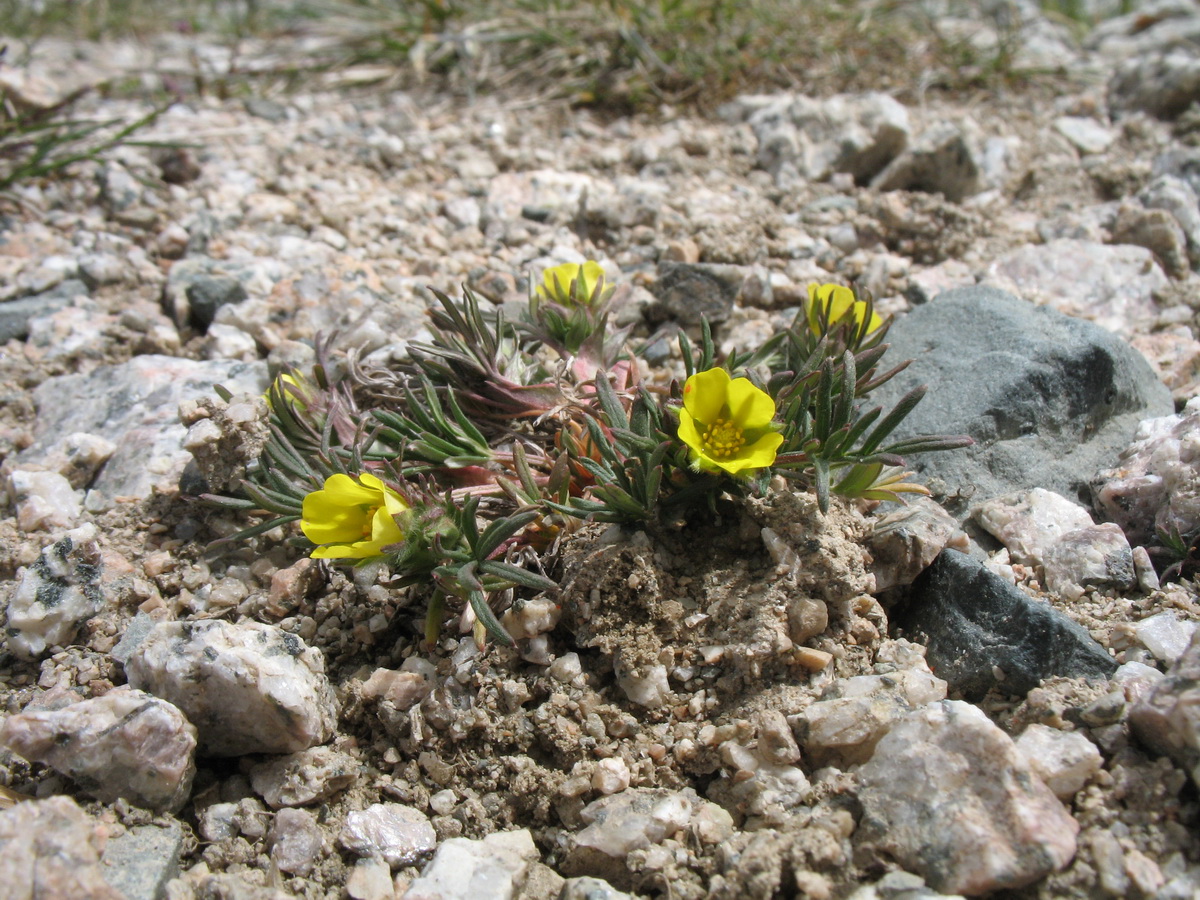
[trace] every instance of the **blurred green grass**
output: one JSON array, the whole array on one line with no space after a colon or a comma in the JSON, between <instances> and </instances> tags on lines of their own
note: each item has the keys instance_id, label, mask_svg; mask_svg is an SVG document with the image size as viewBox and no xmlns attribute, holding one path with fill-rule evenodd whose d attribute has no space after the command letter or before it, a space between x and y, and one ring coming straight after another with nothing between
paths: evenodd
<instances>
[{"instance_id":1,"label":"blurred green grass","mask_svg":"<svg viewBox=\"0 0 1200 900\"><path fill-rule=\"evenodd\" d=\"M926 0L621 0L145 0L0 0L0 31L26 48L49 36L81 40L146 39L165 31L204 34L223 42L254 40L291 56L286 66L289 83L302 85L305 74L372 65L391 67L399 78L414 81L443 80L449 88L472 92L530 85L574 102L622 111L651 108L664 103L711 107L740 92L790 89L815 94L849 90L882 89L900 97L939 87L960 88L1029 78L1011 67L1006 43L982 50L969 39L941 37L932 25ZM1044 0L1059 15L1079 14L1080 2Z\"/></svg>"}]
</instances>

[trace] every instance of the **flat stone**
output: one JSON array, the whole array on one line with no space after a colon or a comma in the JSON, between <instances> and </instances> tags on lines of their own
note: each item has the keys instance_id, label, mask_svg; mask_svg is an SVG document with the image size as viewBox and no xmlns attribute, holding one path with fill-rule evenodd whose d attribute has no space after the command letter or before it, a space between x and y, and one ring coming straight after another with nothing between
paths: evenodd
<instances>
[{"instance_id":1,"label":"flat stone","mask_svg":"<svg viewBox=\"0 0 1200 900\"><path fill-rule=\"evenodd\" d=\"M127 900L162 900L166 895L166 884L179 875L184 839L182 825L172 818L167 824L156 824L133 826L126 833L107 841L101 858L103 878Z\"/></svg>"},{"instance_id":2,"label":"flat stone","mask_svg":"<svg viewBox=\"0 0 1200 900\"><path fill-rule=\"evenodd\" d=\"M872 759L858 770L864 816L855 839L891 856L905 868L921 875L934 890L969 895L1022 887L1068 864L1074 856L1079 825L1023 760L1012 740L972 704L946 700L916 710L895 725L879 743Z\"/></svg>"},{"instance_id":3,"label":"flat stone","mask_svg":"<svg viewBox=\"0 0 1200 900\"><path fill-rule=\"evenodd\" d=\"M1017 490L1039 487L1091 506L1090 478L1123 450L1141 419L1173 413L1169 392L1139 354L1116 336L1095 325L1023 301L992 288L976 286L949 291L894 322L887 336L891 347L887 360L915 360L907 369L872 393L872 400L889 408L906 392L924 383L929 393L893 433L896 440L923 434L969 433L977 443L965 449L913 457L908 462L959 517L965 514L964 494L975 503Z\"/></svg>"},{"instance_id":4,"label":"flat stone","mask_svg":"<svg viewBox=\"0 0 1200 900\"><path fill-rule=\"evenodd\" d=\"M218 619L189 622L164 622L156 625L134 650L125 668L130 684L176 704L197 727L201 755L236 756L251 753L293 753L330 740L337 722L337 700L326 676L322 654L295 635L263 623L245 622L234 625Z\"/></svg>"},{"instance_id":5,"label":"flat stone","mask_svg":"<svg viewBox=\"0 0 1200 900\"><path fill-rule=\"evenodd\" d=\"M42 762L70 777L87 793L107 803L123 798L134 804L154 810L177 812L189 798L195 768L196 730L175 706L141 691L119 686L102 696L77 702L59 709L17 713L0 723L0 744L29 761Z\"/></svg>"},{"instance_id":6,"label":"flat stone","mask_svg":"<svg viewBox=\"0 0 1200 900\"><path fill-rule=\"evenodd\" d=\"M1104 152L1117 137L1115 132L1090 117L1062 116L1054 121L1054 128L1084 154L1095 154Z\"/></svg>"},{"instance_id":7,"label":"flat stone","mask_svg":"<svg viewBox=\"0 0 1200 900\"><path fill-rule=\"evenodd\" d=\"M926 644L929 666L955 691L970 699L979 699L995 686L1007 693L1021 697L1049 676L1108 679L1117 664L1087 631L1048 604L1033 599L976 560L955 551L944 551L913 585L904 603L891 611L892 624L909 638Z\"/></svg>"},{"instance_id":8,"label":"flat stone","mask_svg":"<svg viewBox=\"0 0 1200 900\"><path fill-rule=\"evenodd\" d=\"M687 328L699 328L702 318L715 325L728 319L745 278L745 273L738 267L723 265L672 263L659 263L658 278L651 288L659 302L659 309L650 311L651 318L672 320Z\"/></svg>"}]
</instances>

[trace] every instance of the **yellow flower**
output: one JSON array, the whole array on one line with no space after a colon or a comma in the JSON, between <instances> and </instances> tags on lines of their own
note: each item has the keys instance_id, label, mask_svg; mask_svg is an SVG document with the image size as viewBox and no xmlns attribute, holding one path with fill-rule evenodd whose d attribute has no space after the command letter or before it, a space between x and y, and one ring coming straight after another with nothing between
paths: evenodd
<instances>
[{"instance_id":1,"label":"yellow flower","mask_svg":"<svg viewBox=\"0 0 1200 900\"><path fill-rule=\"evenodd\" d=\"M771 428L776 409L772 398L745 378L732 379L723 368L714 368L691 376L683 388L684 406L679 413L678 437L689 447L693 466L711 471L723 470L734 475L770 466L784 437Z\"/></svg>"},{"instance_id":2,"label":"yellow flower","mask_svg":"<svg viewBox=\"0 0 1200 900\"><path fill-rule=\"evenodd\" d=\"M603 270L599 263L590 260L581 264L569 263L550 268L543 273L543 285L537 287L538 296L569 306L591 303L598 285L603 279Z\"/></svg>"},{"instance_id":3,"label":"yellow flower","mask_svg":"<svg viewBox=\"0 0 1200 900\"><path fill-rule=\"evenodd\" d=\"M808 300L806 304L806 313L809 326L813 333L819 336L822 332L819 317L820 310L828 309L827 320L831 327L838 323L849 312L857 326L863 322L868 307L865 301L857 300L852 290L842 285L809 283L808 288ZM882 319L872 311L867 334L871 333L881 327L883 323Z\"/></svg>"},{"instance_id":4,"label":"yellow flower","mask_svg":"<svg viewBox=\"0 0 1200 900\"><path fill-rule=\"evenodd\" d=\"M361 559L382 555L383 548L401 542L404 536L395 517L409 508L396 492L371 473L361 473L356 480L339 472L327 478L323 489L309 493L303 500L301 526L306 537L318 546L311 554L312 558L346 558Z\"/></svg>"}]
</instances>

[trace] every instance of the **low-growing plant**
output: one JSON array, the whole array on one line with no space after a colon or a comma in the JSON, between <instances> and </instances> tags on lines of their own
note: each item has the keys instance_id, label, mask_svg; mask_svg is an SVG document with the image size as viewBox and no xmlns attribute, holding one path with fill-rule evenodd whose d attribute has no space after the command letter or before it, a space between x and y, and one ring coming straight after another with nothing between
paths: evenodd
<instances>
[{"instance_id":1,"label":"low-growing plant","mask_svg":"<svg viewBox=\"0 0 1200 900\"><path fill-rule=\"evenodd\" d=\"M626 331L609 327L610 306L616 295L597 262L558 266L545 273L516 322L465 290L461 301L436 292L428 342L412 344L402 365L352 363L340 383L331 383L323 362L308 373L285 371L267 391L271 438L236 496L205 495L208 503L274 515L226 542L297 520L312 557L357 563L383 561L406 583L428 586L426 637L436 639L448 600L464 607L479 639L511 642L491 604L496 596L555 590L543 567L560 536L591 520L653 529L676 526L715 509L722 495L765 493L776 475L814 491L824 512L832 496L897 501L905 494L927 493L904 468L907 455L964 446L970 438L938 436L891 440L892 433L922 397L923 389L911 391L890 411L865 403L870 393L905 367L879 372L888 326L869 299L839 285L814 285L791 326L759 347L720 359L707 324L696 343L678 335L685 377L657 387L644 383Z\"/></svg>"}]
</instances>

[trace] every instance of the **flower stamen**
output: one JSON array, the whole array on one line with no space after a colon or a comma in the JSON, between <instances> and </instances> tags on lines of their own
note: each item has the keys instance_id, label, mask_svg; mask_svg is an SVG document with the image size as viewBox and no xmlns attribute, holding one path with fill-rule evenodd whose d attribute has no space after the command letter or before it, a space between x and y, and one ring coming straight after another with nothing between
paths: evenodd
<instances>
[{"instance_id":1,"label":"flower stamen","mask_svg":"<svg viewBox=\"0 0 1200 900\"><path fill-rule=\"evenodd\" d=\"M719 417L714 423L706 427L702 434L703 443L706 451L714 458L725 459L732 457L745 445L745 438L743 430L735 423Z\"/></svg>"}]
</instances>

